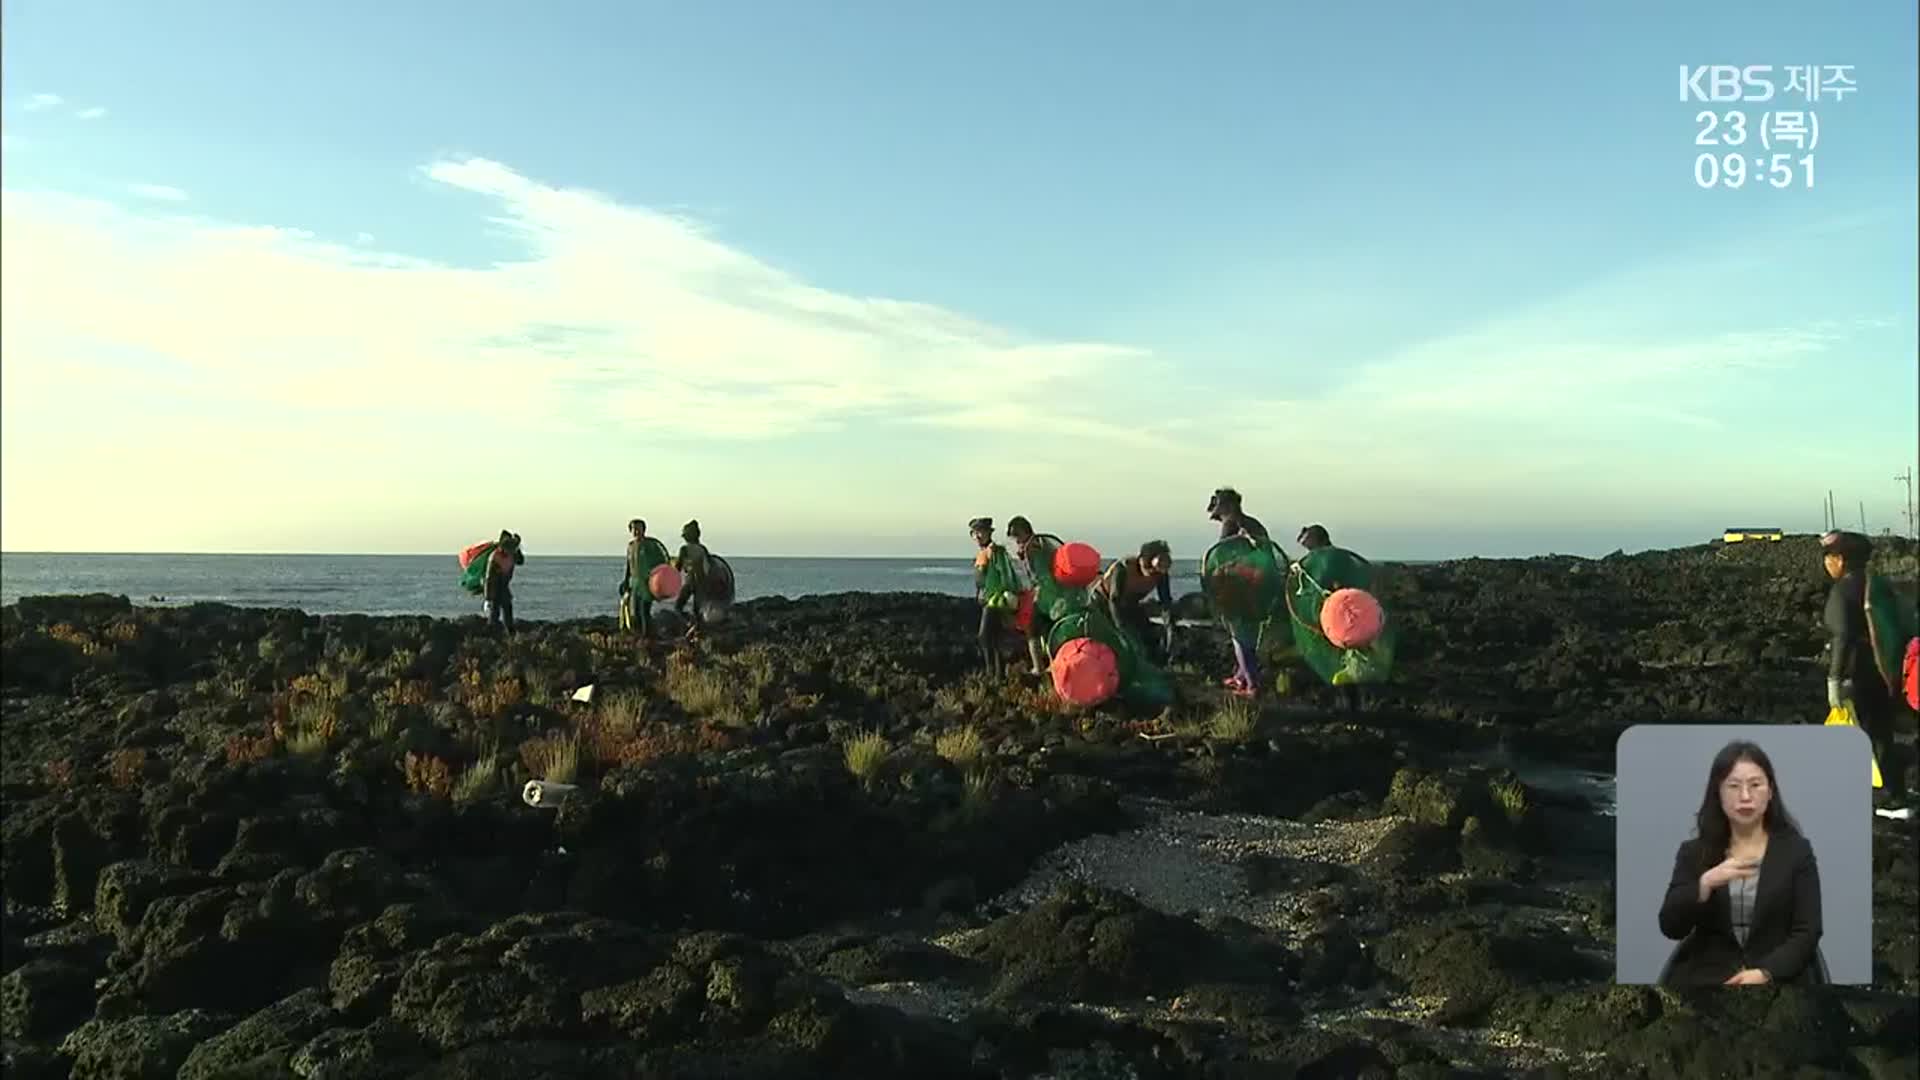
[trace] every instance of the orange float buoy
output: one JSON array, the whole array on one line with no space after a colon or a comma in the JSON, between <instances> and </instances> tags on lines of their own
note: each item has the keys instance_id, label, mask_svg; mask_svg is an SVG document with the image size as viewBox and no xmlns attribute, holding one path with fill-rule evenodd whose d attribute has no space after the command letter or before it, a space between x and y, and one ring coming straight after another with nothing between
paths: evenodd
<instances>
[{"instance_id":1,"label":"orange float buoy","mask_svg":"<svg viewBox=\"0 0 1920 1080\"><path fill-rule=\"evenodd\" d=\"M1320 614L1321 630L1330 642L1339 648L1362 648L1376 640L1384 628L1385 614L1377 599L1363 589L1343 588L1333 592L1323 603Z\"/></svg>"},{"instance_id":2,"label":"orange float buoy","mask_svg":"<svg viewBox=\"0 0 1920 1080\"><path fill-rule=\"evenodd\" d=\"M1090 545L1078 542L1063 544L1057 551L1053 561L1053 574L1062 585L1072 588L1085 588L1099 578L1101 557L1097 550Z\"/></svg>"},{"instance_id":3,"label":"orange float buoy","mask_svg":"<svg viewBox=\"0 0 1920 1080\"><path fill-rule=\"evenodd\" d=\"M648 582L649 591L656 600L667 600L677 598L683 586L682 574L670 564L663 564L654 568L649 575Z\"/></svg>"},{"instance_id":4,"label":"orange float buoy","mask_svg":"<svg viewBox=\"0 0 1920 1080\"><path fill-rule=\"evenodd\" d=\"M1076 638L1067 642L1056 652L1051 665L1052 680L1057 693L1066 701L1079 706L1095 706L1107 700L1118 690L1120 682L1117 657L1107 645L1089 638Z\"/></svg>"}]
</instances>

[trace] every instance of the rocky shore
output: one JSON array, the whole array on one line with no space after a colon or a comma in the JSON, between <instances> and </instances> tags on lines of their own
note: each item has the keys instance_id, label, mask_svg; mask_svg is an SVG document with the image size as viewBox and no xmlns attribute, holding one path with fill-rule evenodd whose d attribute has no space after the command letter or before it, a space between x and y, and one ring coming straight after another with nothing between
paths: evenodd
<instances>
[{"instance_id":1,"label":"rocky shore","mask_svg":"<svg viewBox=\"0 0 1920 1080\"><path fill-rule=\"evenodd\" d=\"M528 625L512 640L488 635L478 621L337 616L223 607L139 608L116 596L28 598L0 611L4 728L0 1047L8 1077L95 1080L250 1078L735 1077L1911 1077L1920 1073L1919 863L1912 824L1875 820L1875 988L1765 989L1697 995L1612 985L1612 836L1604 781L1619 732L1637 722L1819 722L1822 576L1811 540L1585 559L1462 562L1394 569L1382 591L1405 628L1399 680L1350 715L1313 690L1250 711L1222 697L1225 645L1206 630L1185 634L1175 672L1182 700L1163 715L1064 711L1041 686L976 676L970 603L928 595L853 595L747 602L703 641L637 652L608 619ZM525 804L528 779L561 780L556 809ZM1911 545L1883 561L1911 583Z\"/></svg>"}]
</instances>

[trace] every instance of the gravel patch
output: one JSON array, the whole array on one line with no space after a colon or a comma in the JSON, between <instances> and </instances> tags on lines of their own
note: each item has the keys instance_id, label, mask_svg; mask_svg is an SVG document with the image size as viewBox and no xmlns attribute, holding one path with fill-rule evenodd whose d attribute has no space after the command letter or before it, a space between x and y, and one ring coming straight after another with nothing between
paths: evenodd
<instances>
[{"instance_id":1,"label":"gravel patch","mask_svg":"<svg viewBox=\"0 0 1920 1080\"><path fill-rule=\"evenodd\" d=\"M1396 816L1310 824L1249 814L1216 814L1168 810L1137 831L1089 837L1054 851L1026 880L993 900L989 906L1010 910L1021 909L1043 900L1068 881L1114 889L1164 913L1199 919L1212 915L1229 916L1289 937L1304 931L1309 920L1299 910L1304 894L1286 891L1257 895L1250 893L1241 861L1257 856L1337 864L1355 864L1403 819Z\"/></svg>"},{"instance_id":2,"label":"gravel patch","mask_svg":"<svg viewBox=\"0 0 1920 1080\"><path fill-rule=\"evenodd\" d=\"M898 981L877 983L862 987L843 986L843 993L848 1000L856 1004L888 1007L912 1015L933 1017L955 1022L965 1019L973 1010L978 1000L977 996L967 991L935 983L915 981Z\"/></svg>"},{"instance_id":3,"label":"gravel patch","mask_svg":"<svg viewBox=\"0 0 1920 1080\"><path fill-rule=\"evenodd\" d=\"M1438 996L1397 995L1367 1006L1310 1012L1303 1021L1308 1028L1366 1038L1371 1027L1383 1021L1412 1027L1412 1037L1459 1064L1513 1071L1524 1071L1553 1066L1571 1067L1583 1075L1606 1075L1607 1058L1603 1052L1571 1052L1539 1043L1503 1027L1461 1027L1434 1025L1433 1019L1445 1002Z\"/></svg>"}]
</instances>

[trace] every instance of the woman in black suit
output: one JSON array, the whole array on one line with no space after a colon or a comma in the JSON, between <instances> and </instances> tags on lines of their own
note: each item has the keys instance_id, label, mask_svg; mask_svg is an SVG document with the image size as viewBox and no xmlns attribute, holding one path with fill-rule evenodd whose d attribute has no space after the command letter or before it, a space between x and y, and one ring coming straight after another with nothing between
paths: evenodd
<instances>
[{"instance_id":1,"label":"woman in black suit","mask_svg":"<svg viewBox=\"0 0 1920 1080\"><path fill-rule=\"evenodd\" d=\"M1824 982L1817 947L1822 931L1820 882L1813 850L1785 808L1770 759L1759 746L1737 740L1724 747L1714 759L1697 820L1697 837L1681 843L1658 920L1666 937L1681 941L1660 982L1674 986L1748 985Z\"/></svg>"}]
</instances>

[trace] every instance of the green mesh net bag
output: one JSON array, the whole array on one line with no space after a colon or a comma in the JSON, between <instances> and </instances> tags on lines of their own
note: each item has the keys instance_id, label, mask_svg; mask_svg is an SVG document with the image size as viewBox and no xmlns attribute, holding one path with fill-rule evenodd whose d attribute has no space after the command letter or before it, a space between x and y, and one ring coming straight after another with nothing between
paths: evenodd
<instances>
[{"instance_id":1,"label":"green mesh net bag","mask_svg":"<svg viewBox=\"0 0 1920 1080\"><path fill-rule=\"evenodd\" d=\"M1021 586L1012 557L1003 546L996 545L989 550L986 564L982 573L980 595L983 602L987 607L1011 614L1017 607Z\"/></svg>"},{"instance_id":2,"label":"green mesh net bag","mask_svg":"<svg viewBox=\"0 0 1920 1080\"><path fill-rule=\"evenodd\" d=\"M460 556L462 570L460 585L467 592L476 596L484 594L487 567L498 542L490 541L474 545L464 550Z\"/></svg>"},{"instance_id":3,"label":"green mesh net bag","mask_svg":"<svg viewBox=\"0 0 1920 1080\"><path fill-rule=\"evenodd\" d=\"M1027 553L1027 562L1034 584L1036 613L1052 620L1058 620L1073 613L1086 610L1092 603L1092 591L1089 587L1074 588L1060 584L1054 573L1054 560L1057 552L1066 542L1055 534L1037 534Z\"/></svg>"},{"instance_id":4,"label":"green mesh net bag","mask_svg":"<svg viewBox=\"0 0 1920 1080\"><path fill-rule=\"evenodd\" d=\"M1089 638L1108 646L1115 654L1120 680L1118 695L1131 705L1158 709L1173 702L1173 685L1167 674L1153 663L1145 647L1126 628L1115 623L1102 606L1090 605L1068 613L1056 620L1048 633L1047 643L1050 653L1058 653L1067 642L1077 638Z\"/></svg>"},{"instance_id":5,"label":"green mesh net bag","mask_svg":"<svg viewBox=\"0 0 1920 1080\"><path fill-rule=\"evenodd\" d=\"M1270 541L1257 542L1242 536L1219 541L1206 551L1202 564L1202 588L1215 617L1237 636L1255 641L1261 649L1283 652L1292 642L1292 626L1284 616L1288 560L1284 552Z\"/></svg>"},{"instance_id":6,"label":"green mesh net bag","mask_svg":"<svg viewBox=\"0 0 1920 1080\"><path fill-rule=\"evenodd\" d=\"M727 618L736 599L736 579L730 563L723 557L709 552L707 574L700 584L699 591L703 617L710 622L721 622Z\"/></svg>"},{"instance_id":7,"label":"green mesh net bag","mask_svg":"<svg viewBox=\"0 0 1920 1080\"><path fill-rule=\"evenodd\" d=\"M1361 589L1377 596L1375 568L1368 561L1353 552L1329 547L1308 552L1289 571L1284 597L1296 649L1302 660L1321 678L1334 685L1361 685L1385 682L1391 675L1397 643L1397 626L1389 614L1378 636L1364 647L1344 648L1329 640L1322 629L1321 613L1328 596L1343 588Z\"/></svg>"}]
</instances>

